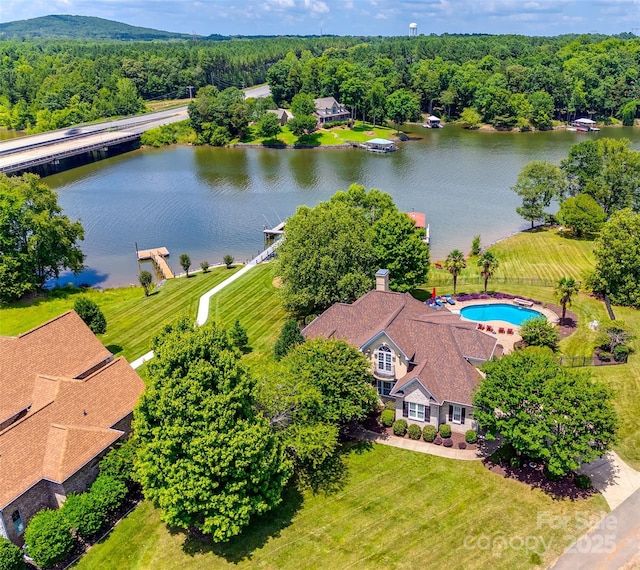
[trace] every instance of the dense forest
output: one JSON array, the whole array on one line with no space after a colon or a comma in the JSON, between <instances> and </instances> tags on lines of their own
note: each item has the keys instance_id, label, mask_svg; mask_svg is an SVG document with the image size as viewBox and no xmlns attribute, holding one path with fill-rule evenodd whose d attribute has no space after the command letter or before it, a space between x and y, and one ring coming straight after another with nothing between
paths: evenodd
<instances>
[{"instance_id":1,"label":"dense forest","mask_svg":"<svg viewBox=\"0 0 640 570\"><path fill-rule=\"evenodd\" d=\"M44 40L0 41L0 125L15 129L48 130L108 116L130 114L143 109L143 101L165 98L185 98L188 85L197 89L212 84L221 91L229 87L240 88L269 81L276 103L288 106L298 92L318 96L334 96L351 109L354 117L372 120L383 118L402 119L402 114L390 116L402 108L436 114L447 119L461 120L471 126L485 121L501 128L549 128L554 120L568 120L581 115L607 122L633 123L640 107L640 39L628 33L615 37L596 35L544 37L469 35L368 38L346 37L287 37L240 39L215 41L115 42ZM393 113L386 107L390 100L394 105Z\"/></svg>"}]
</instances>

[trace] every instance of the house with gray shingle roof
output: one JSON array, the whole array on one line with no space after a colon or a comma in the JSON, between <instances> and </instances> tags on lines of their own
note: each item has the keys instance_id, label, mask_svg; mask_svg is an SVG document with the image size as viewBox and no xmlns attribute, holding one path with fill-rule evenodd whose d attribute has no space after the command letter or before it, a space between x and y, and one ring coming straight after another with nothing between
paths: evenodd
<instances>
[{"instance_id":1,"label":"house with gray shingle roof","mask_svg":"<svg viewBox=\"0 0 640 570\"><path fill-rule=\"evenodd\" d=\"M24 531L31 517L41 510L58 508L69 494L85 491L98 474L98 461L114 443L130 433L133 408L144 388L144 383L123 357L115 359L74 311L70 311L16 337L0 336L0 535L22 546Z\"/></svg>"},{"instance_id":2,"label":"house with gray shingle roof","mask_svg":"<svg viewBox=\"0 0 640 570\"><path fill-rule=\"evenodd\" d=\"M315 114L318 119L318 124L323 125L326 123L338 121L347 121L350 117L350 112L345 106L336 101L335 97L325 97L323 98L314 99L316 110Z\"/></svg>"},{"instance_id":3,"label":"house with gray shingle roof","mask_svg":"<svg viewBox=\"0 0 640 570\"><path fill-rule=\"evenodd\" d=\"M438 428L441 423L449 423L453 431L463 432L478 427L473 419L472 395L482 376L476 366L502 353L496 338L475 328L475 323L462 321L459 316L445 309L435 310L406 293L391 292L388 288L388 270L380 270L376 275L376 288L351 304L337 303L311 322L302 332L305 338L323 337L341 339L358 348L370 361L380 398L396 400L396 419L404 418L421 426L430 424Z\"/></svg>"}]
</instances>

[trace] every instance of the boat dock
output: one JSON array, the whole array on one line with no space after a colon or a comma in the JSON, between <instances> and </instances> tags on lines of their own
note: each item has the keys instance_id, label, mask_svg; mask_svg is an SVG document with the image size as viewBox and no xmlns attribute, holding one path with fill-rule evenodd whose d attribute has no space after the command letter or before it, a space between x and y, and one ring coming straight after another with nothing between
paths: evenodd
<instances>
[{"instance_id":1,"label":"boat dock","mask_svg":"<svg viewBox=\"0 0 640 570\"><path fill-rule=\"evenodd\" d=\"M174 274L164 258L169 256L169 253L166 247L159 247L161 248L156 248L144 250L138 250L136 249L138 261L151 260L156 268L162 275L164 279L174 278Z\"/></svg>"},{"instance_id":2,"label":"boat dock","mask_svg":"<svg viewBox=\"0 0 640 570\"><path fill-rule=\"evenodd\" d=\"M270 229L265 227L263 231L264 235L266 239L273 239L277 236L284 234L284 228L286 223L284 220L274 227Z\"/></svg>"}]
</instances>

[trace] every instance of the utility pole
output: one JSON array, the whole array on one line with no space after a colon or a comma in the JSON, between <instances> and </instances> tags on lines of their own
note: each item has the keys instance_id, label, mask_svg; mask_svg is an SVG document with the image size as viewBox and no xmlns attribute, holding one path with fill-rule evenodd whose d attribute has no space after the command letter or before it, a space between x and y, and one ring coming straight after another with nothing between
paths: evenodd
<instances>
[{"instance_id":1,"label":"utility pole","mask_svg":"<svg viewBox=\"0 0 640 570\"><path fill-rule=\"evenodd\" d=\"M187 86L186 85L186 89L188 89L189 93L189 98L192 99L193 97L192 91L194 88L194 86L189 86L191 85Z\"/></svg>"}]
</instances>

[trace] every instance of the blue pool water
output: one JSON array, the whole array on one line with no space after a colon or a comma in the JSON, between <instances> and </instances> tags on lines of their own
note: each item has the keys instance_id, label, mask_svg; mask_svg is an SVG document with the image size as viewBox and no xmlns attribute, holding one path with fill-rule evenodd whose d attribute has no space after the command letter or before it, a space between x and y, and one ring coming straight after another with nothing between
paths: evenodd
<instances>
[{"instance_id":1,"label":"blue pool water","mask_svg":"<svg viewBox=\"0 0 640 570\"><path fill-rule=\"evenodd\" d=\"M461 309L460 314L466 319L479 322L491 321L496 320L508 322L516 326L520 326L524 321L543 315L539 312L528 308L502 303L495 304L486 304L472 305Z\"/></svg>"}]
</instances>

